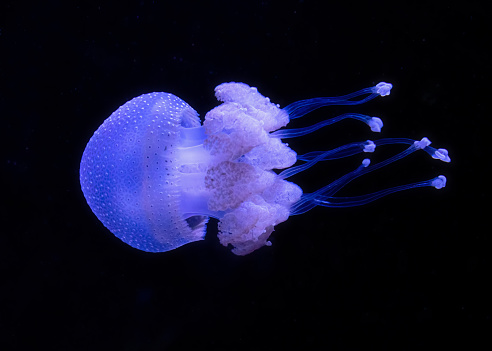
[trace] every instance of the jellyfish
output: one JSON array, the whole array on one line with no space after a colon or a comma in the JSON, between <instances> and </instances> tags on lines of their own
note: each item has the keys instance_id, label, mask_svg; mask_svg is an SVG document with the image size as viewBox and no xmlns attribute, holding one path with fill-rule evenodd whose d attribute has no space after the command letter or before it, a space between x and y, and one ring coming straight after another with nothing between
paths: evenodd
<instances>
[{"instance_id":1,"label":"jellyfish","mask_svg":"<svg viewBox=\"0 0 492 351\"><path fill-rule=\"evenodd\" d=\"M337 192L354 179L398 160L418 150L423 150L435 159L450 163L447 150L431 148L429 139L414 140L402 138L388 138L355 142L326 151L313 151L299 156L284 140L308 134L349 117L366 123L373 132L380 132L383 124L380 118L353 113L347 113L304 128L284 129L290 120L301 117L316 109L331 105L358 105L389 94L393 85L383 82L344 96L316 98L298 101L282 108L259 93L257 89L243 83L231 82L221 84L215 88L215 94L221 104L206 113L203 125L195 110L183 100L171 93L157 92L137 96L120 107L97 129L84 150L80 167L81 188L88 204L99 220L119 239L137 249L148 252L165 252L205 238L207 223L210 217L218 219L218 240L236 255L246 255L262 247L271 245L269 238L277 225L288 220L290 216L302 214L317 206L330 207L342 207L363 205L389 194L408 189L430 186L440 189L446 185L446 178L441 175L426 181L403 185L353 197L336 197ZM389 144L403 144L407 146L404 151L376 164L371 164L369 158L365 158L359 166L340 178L312 193L307 193L288 179L295 174L305 171L317 163L361 153L373 153L377 147Z\"/></svg>"}]
</instances>

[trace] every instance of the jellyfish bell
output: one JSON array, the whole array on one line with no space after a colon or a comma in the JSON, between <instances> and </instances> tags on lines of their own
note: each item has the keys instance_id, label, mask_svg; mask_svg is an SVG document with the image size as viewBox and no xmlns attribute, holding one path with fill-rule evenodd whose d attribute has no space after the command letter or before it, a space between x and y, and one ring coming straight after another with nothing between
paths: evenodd
<instances>
[{"instance_id":1,"label":"jellyfish bell","mask_svg":"<svg viewBox=\"0 0 492 351\"><path fill-rule=\"evenodd\" d=\"M173 95L164 93L153 93L140 96L128 102L115 111L98 129L90 140L83 154L80 170L80 178L82 190L89 205L96 216L113 234L128 244L141 250L154 252L167 251L193 241L199 240L204 236L207 217L203 216L190 218L187 222L182 216L180 208L179 176L180 152L177 145L184 144L186 148L194 139L186 140L187 144L182 142L181 130L193 128L201 124L196 112L182 100Z\"/></svg>"},{"instance_id":2,"label":"jellyfish bell","mask_svg":"<svg viewBox=\"0 0 492 351\"><path fill-rule=\"evenodd\" d=\"M204 238L209 216L218 219L218 238L223 246L232 246L232 252L238 255L245 255L270 244L269 238L276 225L287 220L289 216L303 213L316 206L341 207L361 205L396 191L425 186L444 187L446 179L443 175L427 181L382 190L375 193L347 198L334 197L335 193L355 178L393 162L421 148L435 158L447 162L451 161L446 150L432 148L427 138L417 141L400 138L390 138L351 143L329 151L315 151L299 156L282 140L308 134L330 124L349 118L366 122L373 132L380 132L383 124L379 118L359 114L347 113L305 128L283 129L291 119L298 118L320 107L331 105L356 105L390 93L391 84L383 83L344 96L308 99L295 102L282 109L251 87L243 83L230 82L219 85L215 90L217 99L222 103L207 113L202 126L196 111L184 101L174 95L166 93L144 94L129 101L116 110L97 130L88 143L81 160L80 177L81 187L87 202L96 216L115 236L135 248L150 252L165 252ZM300 187L286 179L311 167L318 162L357 154L374 152L375 148L387 144L405 144L409 147L399 154L374 165L366 158L357 169L313 193L303 193Z\"/></svg>"}]
</instances>

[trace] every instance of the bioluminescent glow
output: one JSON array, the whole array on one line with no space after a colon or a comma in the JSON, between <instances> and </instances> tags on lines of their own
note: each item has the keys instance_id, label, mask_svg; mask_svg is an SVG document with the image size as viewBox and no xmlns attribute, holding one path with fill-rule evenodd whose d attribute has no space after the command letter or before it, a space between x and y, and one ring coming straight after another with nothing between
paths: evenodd
<instances>
[{"instance_id":1,"label":"bioluminescent glow","mask_svg":"<svg viewBox=\"0 0 492 351\"><path fill-rule=\"evenodd\" d=\"M328 125L350 117L368 124L372 132L380 132L383 124L380 118L352 113L347 113L308 127L296 129L283 129L289 122L323 106L334 105L359 105L376 97L389 95L392 85L384 82L344 96L316 98L294 102L282 109L251 87L243 83L230 82L219 85L215 90L217 99L223 103L207 113L202 126L196 111L184 101L172 94L159 92L141 95L122 105L96 131L84 151L80 167L80 179L82 190L89 205L96 216L112 233L126 243L140 250L151 252L165 252L204 238L209 217L218 218L219 240L225 246L231 245L233 254L244 255L270 243L269 238L275 227L293 215L302 214L316 206L341 207L363 205L388 194L407 189L429 186L439 189L445 186L446 178L442 175L430 180L382 190L374 193L352 197L335 197L336 193L353 179L400 159L418 150L423 150L436 159L450 162L446 149L434 149L426 137L419 141L401 138L389 138L351 143L328 151L315 151L299 156L282 140L308 134ZM364 159L359 167L313 193L303 193L301 188L287 179L319 162L361 153L373 153L377 147L388 144L407 144L406 150L380 163L370 164L369 159Z\"/></svg>"}]
</instances>

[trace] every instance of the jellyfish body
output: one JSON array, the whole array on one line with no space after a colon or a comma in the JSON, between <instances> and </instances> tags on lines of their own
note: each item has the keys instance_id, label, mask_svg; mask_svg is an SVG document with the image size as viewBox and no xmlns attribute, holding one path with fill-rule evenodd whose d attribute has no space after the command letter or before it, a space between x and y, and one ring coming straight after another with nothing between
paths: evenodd
<instances>
[{"instance_id":1,"label":"jellyfish body","mask_svg":"<svg viewBox=\"0 0 492 351\"><path fill-rule=\"evenodd\" d=\"M283 109L246 84L233 82L219 85L215 90L220 105L208 112L202 126L195 110L180 98L168 93L151 93L136 97L119 108L103 123L90 140L83 154L80 169L81 187L88 204L101 222L118 238L137 249L150 252L164 252L204 238L209 216L219 219L219 241L225 246L231 245L235 254L244 255L270 243L268 240L276 225L287 220L290 215L301 214L316 206L337 207L361 205L393 192L423 186L444 187L446 178L440 176L428 181L387 189L371 194L350 198L337 198L332 195L354 178L399 159L419 149L423 149L434 157L449 162L446 149L432 149L428 140L384 139L349 144L333 150L313 152L299 156L281 140L310 133L327 125L346 118L353 118L366 122L375 133L381 130L382 123L379 118L356 114L345 114L309 127L290 130L282 129L291 119L300 117L319 107L335 104L351 105L363 103L376 97L388 95L392 85L384 83L344 96L332 98L318 98L296 102ZM373 152L375 147L391 143L410 144L404 152L371 167L367 159L354 171L313 193L306 194L295 184L285 179L322 161L352 155L359 152ZM297 161L302 164L292 167Z\"/></svg>"}]
</instances>

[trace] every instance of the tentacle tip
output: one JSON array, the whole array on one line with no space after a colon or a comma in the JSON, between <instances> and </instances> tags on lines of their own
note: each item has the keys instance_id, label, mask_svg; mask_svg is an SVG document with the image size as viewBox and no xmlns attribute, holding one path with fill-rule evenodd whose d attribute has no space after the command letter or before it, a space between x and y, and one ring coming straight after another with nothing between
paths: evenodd
<instances>
[{"instance_id":1,"label":"tentacle tip","mask_svg":"<svg viewBox=\"0 0 492 351\"><path fill-rule=\"evenodd\" d=\"M423 149L431 144L431 141L426 137L425 137L420 140L421 141L416 141L414 142L414 146L418 149Z\"/></svg>"},{"instance_id":2,"label":"tentacle tip","mask_svg":"<svg viewBox=\"0 0 492 351\"><path fill-rule=\"evenodd\" d=\"M392 88L392 84L391 83L381 82L374 87L373 88L373 92L378 94L383 97L389 95Z\"/></svg>"},{"instance_id":3,"label":"tentacle tip","mask_svg":"<svg viewBox=\"0 0 492 351\"><path fill-rule=\"evenodd\" d=\"M364 152L374 152L376 147L375 143L373 141L369 140L368 139L364 145L363 153Z\"/></svg>"},{"instance_id":4,"label":"tentacle tip","mask_svg":"<svg viewBox=\"0 0 492 351\"><path fill-rule=\"evenodd\" d=\"M367 167L369 166L371 161L369 160L371 159L365 159L362 161L362 165L363 167Z\"/></svg>"},{"instance_id":5,"label":"tentacle tip","mask_svg":"<svg viewBox=\"0 0 492 351\"><path fill-rule=\"evenodd\" d=\"M371 117L367 123L372 131L375 132L381 132L381 128L383 127L383 123L381 119L377 117Z\"/></svg>"},{"instance_id":6,"label":"tentacle tip","mask_svg":"<svg viewBox=\"0 0 492 351\"><path fill-rule=\"evenodd\" d=\"M436 150L432 156L435 159L441 160L441 161L450 163L452 161L448 155L448 151L445 149L441 148L441 149Z\"/></svg>"},{"instance_id":7,"label":"tentacle tip","mask_svg":"<svg viewBox=\"0 0 492 351\"><path fill-rule=\"evenodd\" d=\"M431 185L437 189L441 189L445 187L446 186L446 182L447 180L445 176L444 175L440 175L434 179L433 180L431 184L433 184Z\"/></svg>"}]
</instances>

